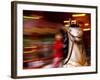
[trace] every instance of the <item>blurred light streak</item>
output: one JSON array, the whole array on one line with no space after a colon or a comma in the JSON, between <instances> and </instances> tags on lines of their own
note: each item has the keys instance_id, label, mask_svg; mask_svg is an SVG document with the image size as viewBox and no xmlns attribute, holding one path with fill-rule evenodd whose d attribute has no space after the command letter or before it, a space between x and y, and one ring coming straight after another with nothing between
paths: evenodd
<instances>
[{"instance_id":1,"label":"blurred light streak","mask_svg":"<svg viewBox=\"0 0 100 80\"><path fill-rule=\"evenodd\" d=\"M81 17L86 16L86 14L73 14L72 17Z\"/></svg>"}]
</instances>

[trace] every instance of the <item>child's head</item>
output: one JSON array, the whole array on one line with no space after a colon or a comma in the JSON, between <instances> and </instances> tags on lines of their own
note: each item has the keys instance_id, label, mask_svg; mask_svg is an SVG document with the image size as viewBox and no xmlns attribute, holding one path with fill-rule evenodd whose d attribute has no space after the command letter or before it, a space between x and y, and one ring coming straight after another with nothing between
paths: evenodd
<instances>
[{"instance_id":1,"label":"child's head","mask_svg":"<svg viewBox=\"0 0 100 80\"><path fill-rule=\"evenodd\" d=\"M60 33L56 33L55 38L58 42L59 41L63 39L63 35L59 32Z\"/></svg>"}]
</instances>

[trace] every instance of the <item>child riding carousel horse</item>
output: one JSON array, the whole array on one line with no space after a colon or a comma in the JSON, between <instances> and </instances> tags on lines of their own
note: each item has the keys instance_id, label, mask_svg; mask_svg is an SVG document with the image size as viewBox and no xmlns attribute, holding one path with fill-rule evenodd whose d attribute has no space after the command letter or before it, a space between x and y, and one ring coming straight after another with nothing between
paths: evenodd
<instances>
[{"instance_id":1,"label":"child riding carousel horse","mask_svg":"<svg viewBox=\"0 0 100 80\"><path fill-rule=\"evenodd\" d=\"M49 67L53 68L62 67L67 67L65 68L69 67L73 67L88 66L89 64L87 59L86 52L84 46L82 36L83 38L83 31L79 24L70 24L70 26L66 28L64 26L61 30L60 28L60 33L55 35L54 47L53 48L54 53L53 57L54 55L53 63L44 67L45 68L51 68Z\"/></svg>"}]
</instances>

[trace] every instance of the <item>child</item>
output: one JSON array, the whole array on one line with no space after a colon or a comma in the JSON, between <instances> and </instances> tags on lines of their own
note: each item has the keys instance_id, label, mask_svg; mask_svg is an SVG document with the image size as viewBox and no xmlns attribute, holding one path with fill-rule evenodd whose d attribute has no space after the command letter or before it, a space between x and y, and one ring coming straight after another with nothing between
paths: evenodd
<instances>
[{"instance_id":1,"label":"child","mask_svg":"<svg viewBox=\"0 0 100 80\"><path fill-rule=\"evenodd\" d=\"M53 65L54 68L59 67L61 66L61 62L63 57L64 52L63 51L63 44L64 46L63 41L63 35L61 33L57 33L55 36L54 47L53 48L54 52L54 56Z\"/></svg>"}]
</instances>

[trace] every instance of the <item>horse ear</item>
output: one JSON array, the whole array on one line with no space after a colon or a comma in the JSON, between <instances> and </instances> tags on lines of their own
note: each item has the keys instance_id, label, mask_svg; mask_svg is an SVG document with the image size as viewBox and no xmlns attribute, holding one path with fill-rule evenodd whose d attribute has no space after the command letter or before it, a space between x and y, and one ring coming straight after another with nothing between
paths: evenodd
<instances>
[{"instance_id":1,"label":"horse ear","mask_svg":"<svg viewBox=\"0 0 100 80\"><path fill-rule=\"evenodd\" d=\"M75 28L79 28L80 27L79 24L71 24L70 27Z\"/></svg>"},{"instance_id":2,"label":"horse ear","mask_svg":"<svg viewBox=\"0 0 100 80\"><path fill-rule=\"evenodd\" d=\"M67 31L69 27L62 26L64 27L60 28L65 32L67 32Z\"/></svg>"}]
</instances>

